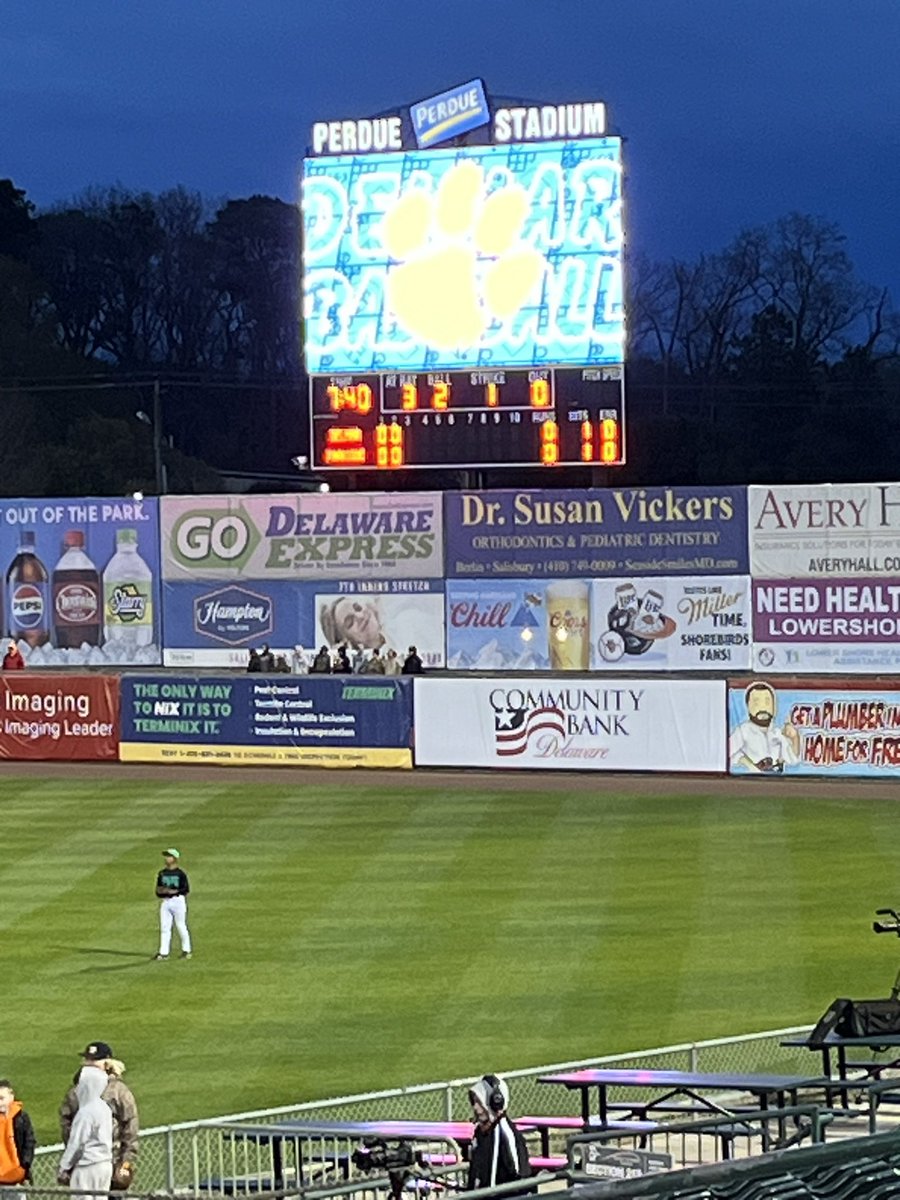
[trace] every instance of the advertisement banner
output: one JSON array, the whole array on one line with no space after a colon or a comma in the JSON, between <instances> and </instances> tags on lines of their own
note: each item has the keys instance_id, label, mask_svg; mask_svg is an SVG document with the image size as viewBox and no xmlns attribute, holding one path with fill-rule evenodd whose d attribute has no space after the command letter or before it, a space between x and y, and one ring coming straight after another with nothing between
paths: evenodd
<instances>
[{"instance_id":1,"label":"advertisement banner","mask_svg":"<svg viewBox=\"0 0 900 1200\"><path fill-rule=\"evenodd\" d=\"M118 757L119 729L119 677L114 675L44 675L26 672L0 673L0 759L14 760L115 761Z\"/></svg>"},{"instance_id":2,"label":"advertisement banner","mask_svg":"<svg viewBox=\"0 0 900 1200\"><path fill-rule=\"evenodd\" d=\"M410 679L374 677L307 677L283 676L193 677L157 676L127 676L122 679L120 759L128 761L237 765L296 764L342 767L354 766L411 768L412 691Z\"/></svg>"},{"instance_id":3,"label":"advertisement banner","mask_svg":"<svg viewBox=\"0 0 900 1200\"><path fill-rule=\"evenodd\" d=\"M506 490L483 492L451 492L445 494L446 574L448 578L618 577L664 575L746 574L748 570L746 491L741 487L717 488L641 488L570 490Z\"/></svg>"},{"instance_id":4,"label":"advertisement banner","mask_svg":"<svg viewBox=\"0 0 900 1200\"><path fill-rule=\"evenodd\" d=\"M523 676L498 679L418 677L415 681L415 759L418 766L660 771L725 772L726 763L725 681L721 680L621 680L600 682L586 677L558 680Z\"/></svg>"},{"instance_id":5,"label":"advertisement banner","mask_svg":"<svg viewBox=\"0 0 900 1200\"><path fill-rule=\"evenodd\" d=\"M232 581L396 579L438 578L442 576L442 506L440 493L397 493L308 493L277 495L164 497L161 504L164 579Z\"/></svg>"},{"instance_id":6,"label":"advertisement banner","mask_svg":"<svg viewBox=\"0 0 900 1200\"><path fill-rule=\"evenodd\" d=\"M728 701L729 741L729 770L731 774L868 776L873 777L896 776L900 767L900 685L815 681L773 685L759 679L729 680Z\"/></svg>"},{"instance_id":7,"label":"advertisement banner","mask_svg":"<svg viewBox=\"0 0 900 1200\"><path fill-rule=\"evenodd\" d=\"M30 667L66 667L140 664L153 665L160 663L160 556L157 500L86 498L0 500L0 562L4 573L0 610L0 629L16 638Z\"/></svg>"},{"instance_id":8,"label":"advertisement banner","mask_svg":"<svg viewBox=\"0 0 900 1200\"><path fill-rule=\"evenodd\" d=\"M750 487L748 495L751 570L753 578L754 669L769 672L848 672L868 674L896 671L900 660L900 484L861 484L770 487Z\"/></svg>"},{"instance_id":9,"label":"advertisement banner","mask_svg":"<svg viewBox=\"0 0 900 1200\"><path fill-rule=\"evenodd\" d=\"M245 584L177 581L164 583L163 600L166 623L166 666L246 668L250 648L260 649L264 644L293 664L299 652L309 661L312 651L323 645L332 648L344 641L353 657L376 650L384 658L391 649L402 659L410 645L415 645L427 669L444 666L444 598L441 580L386 579L333 582L254 581Z\"/></svg>"},{"instance_id":10,"label":"advertisement banner","mask_svg":"<svg viewBox=\"0 0 900 1200\"><path fill-rule=\"evenodd\" d=\"M684 577L640 577L604 579L448 581L447 588L447 666L456 670L648 671L722 669L722 664L745 669L750 667L750 585L748 576Z\"/></svg>"}]
</instances>

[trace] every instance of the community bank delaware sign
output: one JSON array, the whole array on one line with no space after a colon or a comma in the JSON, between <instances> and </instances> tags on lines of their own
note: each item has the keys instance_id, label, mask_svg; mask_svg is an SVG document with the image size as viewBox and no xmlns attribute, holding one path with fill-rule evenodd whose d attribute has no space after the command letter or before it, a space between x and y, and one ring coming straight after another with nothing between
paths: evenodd
<instances>
[{"instance_id":1,"label":"community bank delaware sign","mask_svg":"<svg viewBox=\"0 0 900 1200\"><path fill-rule=\"evenodd\" d=\"M723 680L620 679L599 681L586 676L558 679L518 676L474 679L416 678L414 704L416 765L425 766L467 766L509 768L688 771L723 772L726 764L726 686Z\"/></svg>"}]
</instances>

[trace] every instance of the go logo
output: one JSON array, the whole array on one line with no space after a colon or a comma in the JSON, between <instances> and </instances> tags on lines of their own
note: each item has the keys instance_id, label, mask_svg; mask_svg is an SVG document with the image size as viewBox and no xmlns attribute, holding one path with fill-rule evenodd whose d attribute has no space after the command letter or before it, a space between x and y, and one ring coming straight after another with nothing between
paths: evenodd
<instances>
[{"instance_id":1,"label":"go logo","mask_svg":"<svg viewBox=\"0 0 900 1200\"><path fill-rule=\"evenodd\" d=\"M242 509L236 512L191 511L181 514L172 527L170 546L173 558L183 566L191 569L204 568L240 568L244 566L260 541L260 535L249 515Z\"/></svg>"}]
</instances>

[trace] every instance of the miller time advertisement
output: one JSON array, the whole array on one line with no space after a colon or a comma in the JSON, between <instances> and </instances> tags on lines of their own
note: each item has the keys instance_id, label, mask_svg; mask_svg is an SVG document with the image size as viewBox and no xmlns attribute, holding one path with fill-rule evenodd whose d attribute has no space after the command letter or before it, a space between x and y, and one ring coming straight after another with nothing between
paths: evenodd
<instances>
[{"instance_id":1,"label":"miller time advertisement","mask_svg":"<svg viewBox=\"0 0 900 1200\"><path fill-rule=\"evenodd\" d=\"M753 580L754 670L766 672L892 673L900 666L900 484L823 484L749 488L750 555Z\"/></svg>"},{"instance_id":2,"label":"miller time advertisement","mask_svg":"<svg viewBox=\"0 0 900 1200\"><path fill-rule=\"evenodd\" d=\"M418 766L455 766L462 762L474 767L516 769L637 770L723 772L726 762L726 686L723 680L620 679L614 682L574 676L566 680L521 676L497 678L416 678L414 695L415 759Z\"/></svg>"},{"instance_id":3,"label":"miller time advertisement","mask_svg":"<svg viewBox=\"0 0 900 1200\"><path fill-rule=\"evenodd\" d=\"M321 645L346 644L351 653L394 650L400 655L415 643L427 667L443 666L442 497L437 493L285 494L281 495L165 497L160 504L163 557L163 603L166 633L165 664L173 666L246 666L250 649L267 646L291 663Z\"/></svg>"}]
</instances>

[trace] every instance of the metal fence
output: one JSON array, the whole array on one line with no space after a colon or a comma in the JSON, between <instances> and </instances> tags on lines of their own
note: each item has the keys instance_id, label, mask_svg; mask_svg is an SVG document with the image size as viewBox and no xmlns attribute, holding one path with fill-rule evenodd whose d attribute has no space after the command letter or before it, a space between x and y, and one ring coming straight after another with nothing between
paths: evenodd
<instances>
[{"instance_id":1,"label":"metal fence","mask_svg":"<svg viewBox=\"0 0 900 1200\"><path fill-rule=\"evenodd\" d=\"M817 1074L820 1064L802 1047L781 1047L782 1039L808 1033L809 1025L681 1044L640 1051L502 1072L512 1090L512 1113L547 1114L560 1111L561 1098L557 1090L537 1083L539 1076L556 1071L605 1066L695 1070L726 1073L754 1073ZM471 1077L290 1105L265 1110L222 1116L217 1121L251 1120L260 1123L294 1119L329 1119L336 1120L395 1119L440 1120L466 1119L470 1114L467 1093ZM134 1192L191 1192L196 1177L195 1132L213 1118L142 1130ZM39 1189L53 1189L61 1144L40 1148L33 1169L34 1186ZM576 1116L575 1099L565 1097Z\"/></svg>"}]
</instances>

